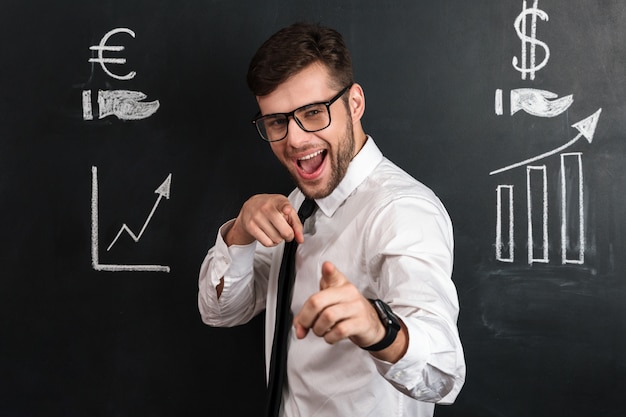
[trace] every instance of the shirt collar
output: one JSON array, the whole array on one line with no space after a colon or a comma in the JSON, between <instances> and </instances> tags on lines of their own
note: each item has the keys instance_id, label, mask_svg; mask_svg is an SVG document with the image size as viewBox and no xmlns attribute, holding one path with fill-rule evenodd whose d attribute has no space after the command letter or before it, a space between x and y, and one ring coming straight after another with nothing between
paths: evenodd
<instances>
[{"instance_id":1,"label":"shirt collar","mask_svg":"<svg viewBox=\"0 0 626 417\"><path fill-rule=\"evenodd\" d=\"M332 216L335 212L348 197L370 174L374 169L383 159L383 154L369 135L361 150L355 156L350 163L345 176L340 183L330 195L321 199L317 199L316 202L320 210L328 217Z\"/></svg>"}]
</instances>

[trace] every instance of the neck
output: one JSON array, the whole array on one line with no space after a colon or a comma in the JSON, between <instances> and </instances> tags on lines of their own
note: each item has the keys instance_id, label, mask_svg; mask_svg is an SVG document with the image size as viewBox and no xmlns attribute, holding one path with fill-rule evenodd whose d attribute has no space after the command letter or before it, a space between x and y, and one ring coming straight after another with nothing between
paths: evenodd
<instances>
[{"instance_id":1,"label":"neck","mask_svg":"<svg viewBox=\"0 0 626 417\"><path fill-rule=\"evenodd\" d=\"M359 127L355 127L354 133L355 143L355 151L353 157L357 155L360 152L367 140L367 136L359 123Z\"/></svg>"}]
</instances>

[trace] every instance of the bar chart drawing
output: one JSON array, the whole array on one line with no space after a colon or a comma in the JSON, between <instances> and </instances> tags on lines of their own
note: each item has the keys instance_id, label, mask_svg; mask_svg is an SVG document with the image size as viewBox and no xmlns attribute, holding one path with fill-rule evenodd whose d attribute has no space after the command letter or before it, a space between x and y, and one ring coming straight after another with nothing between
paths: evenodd
<instances>
[{"instance_id":1,"label":"bar chart drawing","mask_svg":"<svg viewBox=\"0 0 626 417\"><path fill-rule=\"evenodd\" d=\"M496 191L497 195L496 222L496 259L502 262L508 262L512 263L514 260L514 224L513 185L498 185ZM503 214L506 214L508 221L503 224ZM503 236L507 237L506 246L503 241ZM504 208L503 203L506 205Z\"/></svg>"},{"instance_id":2,"label":"bar chart drawing","mask_svg":"<svg viewBox=\"0 0 626 417\"><path fill-rule=\"evenodd\" d=\"M574 153L565 153L561 154L561 164L560 168L561 182L561 244L562 264L584 264L585 248L584 207L584 196L583 177L582 152L576 152ZM572 206L571 202L577 203L578 211L575 216L578 220L577 224L571 224L568 221L568 207ZM572 167L573 174L577 177L572 182L576 183L577 188L567 189L568 181L566 174L568 167ZM578 243L574 247L577 255L574 260L568 256L570 249L570 245L575 241ZM568 164L567 161L573 159L573 164ZM576 230L579 236L572 236Z\"/></svg>"},{"instance_id":3,"label":"bar chart drawing","mask_svg":"<svg viewBox=\"0 0 626 417\"><path fill-rule=\"evenodd\" d=\"M550 263L549 245L549 193L547 164L539 165L534 163L557 154L560 155L559 177L560 185L560 264L585 264L585 239L584 176L582 152L564 152L580 139L585 138L591 145L602 109L598 109L595 113L571 126L580 133L563 145L555 149L490 172L490 176L526 166L527 264ZM496 187L496 222L495 255L497 261L511 263L515 261L515 210L514 184L501 184Z\"/></svg>"},{"instance_id":4,"label":"bar chart drawing","mask_svg":"<svg viewBox=\"0 0 626 417\"><path fill-rule=\"evenodd\" d=\"M529 264L538 262L543 263L548 263L549 259L548 246L549 248L548 219L548 189L547 170L545 165L539 166L526 166L526 173L527 214L527 229L528 233L527 248L528 260ZM533 189L540 189L540 199L533 198ZM537 247L535 242L539 240L542 243Z\"/></svg>"}]
</instances>

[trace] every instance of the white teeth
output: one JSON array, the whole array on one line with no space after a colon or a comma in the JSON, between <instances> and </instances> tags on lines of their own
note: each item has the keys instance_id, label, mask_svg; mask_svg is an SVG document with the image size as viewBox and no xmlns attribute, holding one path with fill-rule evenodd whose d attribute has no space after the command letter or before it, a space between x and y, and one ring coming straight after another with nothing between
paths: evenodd
<instances>
[{"instance_id":1,"label":"white teeth","mask_svg":"<svg viewBox=\"0 0 626 417\"><path fill-rule=\"evenodd\" d=\"M320 155L323 151L324 150L320 150L314 153L301 158L298 159L300 160L306 160L311 159L318 155Z\"/></svg>"}]
</instances>

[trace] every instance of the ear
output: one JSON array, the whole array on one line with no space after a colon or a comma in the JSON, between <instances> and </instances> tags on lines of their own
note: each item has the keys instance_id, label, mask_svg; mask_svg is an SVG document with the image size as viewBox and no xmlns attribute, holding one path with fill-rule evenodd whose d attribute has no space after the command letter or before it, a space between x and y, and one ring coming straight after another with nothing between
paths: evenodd
<instances>
[{"instance_id":1,"label":"ear","mask_svg":"<svg viewBox=\"0 0 626 417\"><path fill-rule=\"evenodd\" d=\"M353 122L359 122L364 113L365 109L365 100L364 93L362 88L359 84L355 83L350 87L349 93L349 98L348 103Z\"/></svg>"}]
</instances>

